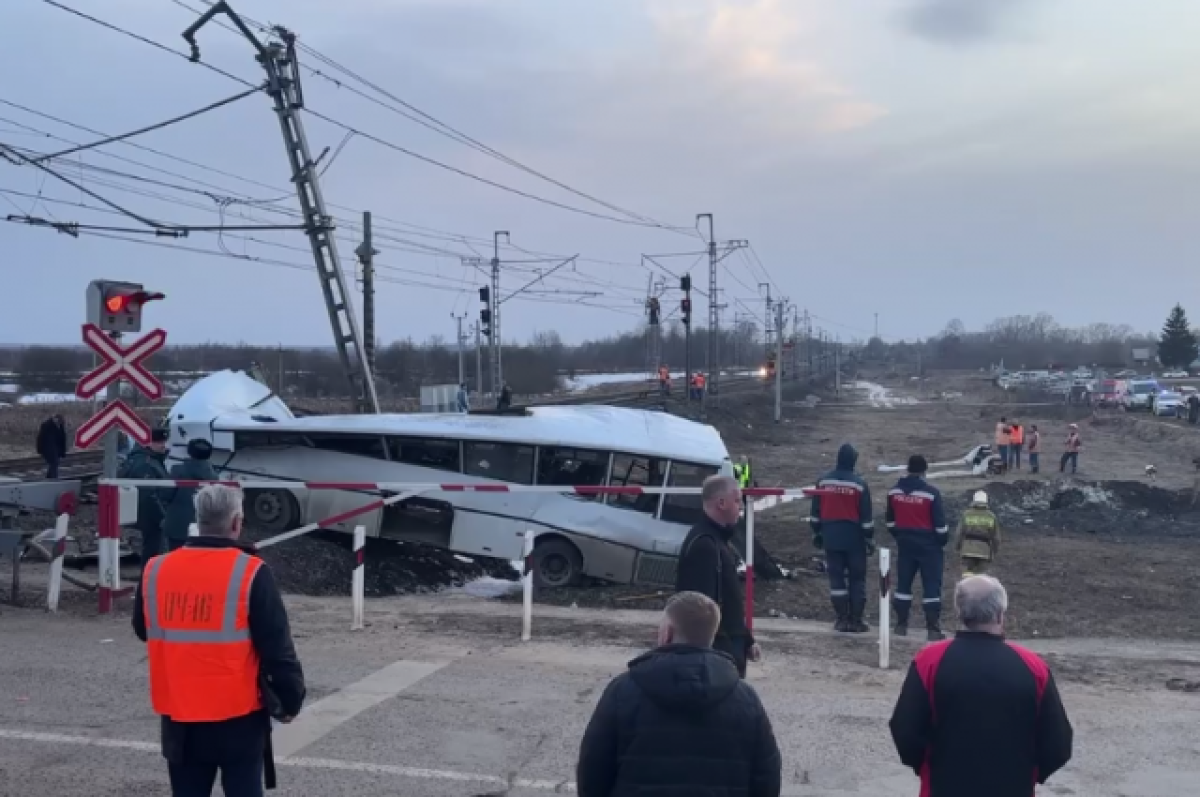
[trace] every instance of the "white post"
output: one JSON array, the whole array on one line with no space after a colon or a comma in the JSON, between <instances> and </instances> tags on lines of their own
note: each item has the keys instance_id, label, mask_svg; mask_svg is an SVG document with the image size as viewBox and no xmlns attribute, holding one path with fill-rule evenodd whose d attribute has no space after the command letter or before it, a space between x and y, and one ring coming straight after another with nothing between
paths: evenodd
<instances>
[{"instance_id":1,"label":"white post","mask_svg":"<svg viewBox=\"0 0 1200 797\"><path fill-rule=\"evenodd\" d=\"M746 525L745 586L745 622L748 630L753 632L754 604L754 556L755 540L754 536L755 510L753 500L747 500L745 504Z\"/></svg>"},{"instance_id":2,"label":"white post","mask_svg":"<svg viewBox=\"0 0 1200 797\"><path fill-rule=\"evenodd\" d=\"M879 665L881 669L888 669L890 664L890 551L887 547L879 547L880 596L879 623Z\"/></svg>"},{"instance_id":3,"label":"white post","mask_svg":"<svg viewBox=\"0 0 1200 797\"><path fill-rule=\"evenodd\" d=\"M195 522L189 525L188 530L188 537L195 537L199 536L198 526Z\"/></svg>"},{"instance_id":4,"label":"white post","mask_svg":"<svg viewBox=\"0 0 1200 797\"><path fill-rule=\"evenodd\" d=\"M47 610L56 613L61 592L62 574L65 551L65 540L68 528L69 516L65 513L58 516L51 540L51 559L47 597Z\"/></svg>"},{"instance_id":5,"label":"white post","mask_svg":"<svg viewBox=\"0 0 1200 797\"><path fill-rule=\"evenodd\" d=\"M525 531L523 569L523 599L522 642L530 641L531 635L534 577L533 556L535 532L532 528Z\"/></svg>"},{"instance_id":6,"label":"white post","mask_svg":"<svg viewBox=\"0 0 1200 797\"><path fill-rule=\"evenodd\" d=\"M355 527L353 535L353 546L355 558L355 565L352 578L352 591L353 609L352 630L362 630L364 626L364 603L365 581L364 562L365 544L365 527L361 525Z\"/></svg>"}]
</instances>

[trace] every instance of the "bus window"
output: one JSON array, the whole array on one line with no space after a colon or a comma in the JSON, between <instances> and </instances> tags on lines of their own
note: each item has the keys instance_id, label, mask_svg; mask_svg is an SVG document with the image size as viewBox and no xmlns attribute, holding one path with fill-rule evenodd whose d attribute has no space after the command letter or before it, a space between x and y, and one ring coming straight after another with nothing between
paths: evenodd
<instances>
[{"instance_id":1,"label":"bus window","mask_svg":"<svg viewBox=\"0 0 1200 797\"><path fill-rule=\"evenodd\" d=\"M541 485L558 486L603 486L607 477L609 452L555 447L540 447L538 457L537 483ZM588 496L586 500L595 500L601 496Z\"/></svg>"},{"instance_id":2,"label":"bus window","mask_svg":"<svg viewBox=\"0 0 1200 797\"><path fill-rule=\"evenodd\" d=\"M618 453L614 454L610 486L620 486L662 487L665 476L665 460ZM657 493L641 495L608 495L606 501L608 505L632 509L652 515L656 513L660 497Z\"/></svg>"},{"instance_id":3,"label":"bus window","mask_svg":"<svg viewBox=\"0 0 1200 797\"><path fill-rule=\"evenodd\" d=\"M421 467L458 473L461 473L460 449L458 441L443 439L403 438L389 438L389 444L392 460L398 462Z\"/></svg>"},{"instance_id":4,"label":"bus window","mask_svg":"<svg viewBox=\"0 0 1200 797\"><path fill-rule=\"evenodd\" d=\"M464 442L464 472L469 475L517 484L532 484L534 457L534 448L530 446L501 443L479 442Z\"/></svg>"},{"instance_id":5,"label":"bus window","mask_svg":"<svg viewBox=\"0 0 1200 797\"><path fill-rule=\"evenodd\" d=\"M703 517L701 498L699 495L669 495L665 496L661 520L691 525L699 522ZM671 462L668 487L701 487L705 479L717 473L717 468L676 461Z\"/></svg>"},{"instance_id":6,"label":"bus window","mask_svg":"<svg viewBox=\"0 0 1200 797\"><path fill-rule=\"evenodd\" d=\"M387 459L384 438L378 435L363 434L313 433L307 436L314 448L384 460Z\"/></svg>"},{"instance_id":7,"label":"bus window","mask_svg":"<svg viewBox=\"0 0 1200 797\"><path fill-rule=\"evenodd\" d=\"M306 436L294 433L285 433L262 431L239 431L234 434L234 448L239 451L252 448L275 447L312 447Z\"/></svg>"}]
</instances>

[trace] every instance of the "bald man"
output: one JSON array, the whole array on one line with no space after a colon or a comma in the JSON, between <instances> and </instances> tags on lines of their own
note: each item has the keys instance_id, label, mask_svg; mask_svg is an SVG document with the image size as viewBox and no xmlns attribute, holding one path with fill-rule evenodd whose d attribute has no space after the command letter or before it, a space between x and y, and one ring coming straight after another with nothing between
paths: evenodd
<instances>
[{"instance_id":1,"label":"bald man","mask_svg":"<svg viewBox=\"0 0 1200 797\"><path fill-rule=\"evenodd\" d=\"M736 480L725 476L711 476L704 482L701 495L704 518L690 530L681 547L677 573L676 592L691 591L706 595L721 608L720 626L712 647L730 656L737 667L740 676L745 677L747 660L758 661L761 653L745 623L745 610L737 568L738 562L730 543L740 517L742 505L741 491Z\"/></svg>"}]
</instances>

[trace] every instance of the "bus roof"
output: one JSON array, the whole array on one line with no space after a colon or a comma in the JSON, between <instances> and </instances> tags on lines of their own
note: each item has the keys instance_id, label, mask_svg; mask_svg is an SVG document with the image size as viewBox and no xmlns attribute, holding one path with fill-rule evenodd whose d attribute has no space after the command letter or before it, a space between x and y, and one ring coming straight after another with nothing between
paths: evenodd
<instances>
[{"instance_id":1,"label":"bus roof","mask_svg":"<svg viewBox=\"0 0 1200 797\"><path fill-rule=\"evenodd\" d=\"M209 422L213 431L235 432L260 431L315 433L370 434L520 443L535 445L587 448L666 458L718 466L730 456L719 433L710 426L660 412L596 405L532 407L526 415L472 415L452 413L422 413L362 415L325 415L296 418L268 389L241 373L221 372L196 382L181 398L172 411L172 419Z\"/></svg>"}]
</instances>

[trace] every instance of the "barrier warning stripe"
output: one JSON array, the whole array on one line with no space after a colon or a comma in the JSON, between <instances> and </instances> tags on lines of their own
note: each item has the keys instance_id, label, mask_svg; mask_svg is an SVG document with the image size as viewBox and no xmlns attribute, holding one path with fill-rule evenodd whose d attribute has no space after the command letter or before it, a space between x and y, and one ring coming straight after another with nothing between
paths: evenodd
<instances>
[{"instance_id":1,"label":"barrier warning stripe","mask_svg":"<svg viewBox=\"0 0 1200 797\"><path fill-rule=\"evenodd\" d=\"M379 482L345 482L266 480L169 480L101 479L99 484L120 487L141 487L148 488L171 487L195 488L216 484L243 489L282 489L372 491L510 493L522 492L572 494L587 496L612 495L627 495L634 496L664 494L673 495L700 495L702 487L583 486L482 484ZM813 496L827 494L827 491L810 487L794 488L746 487L741 492L748 497Z\"/></svg>"}]
</instances>

